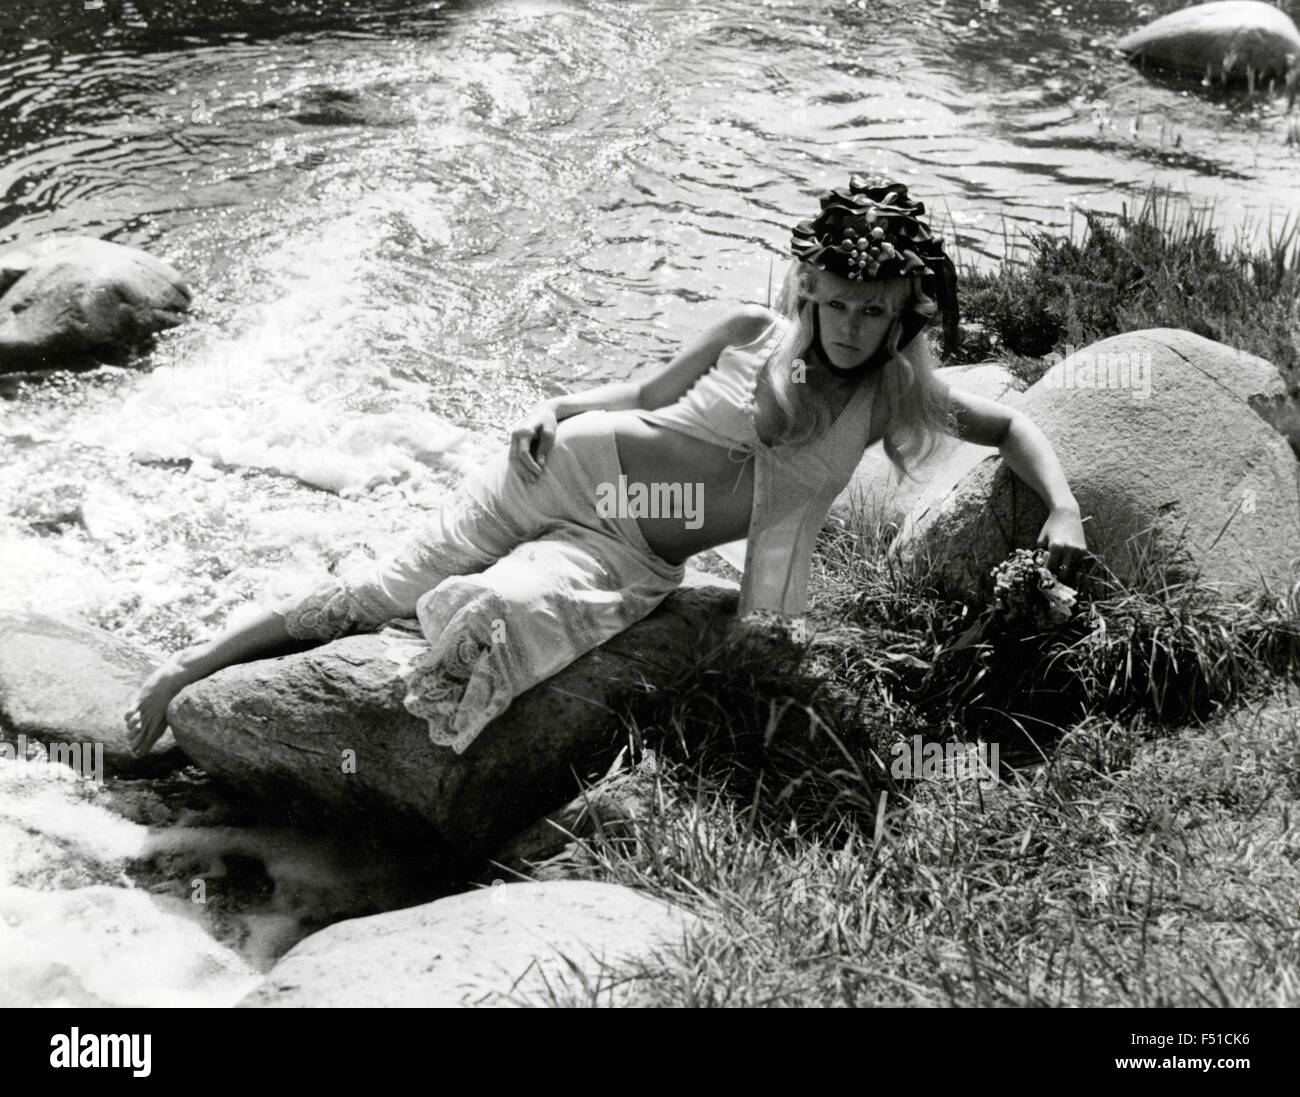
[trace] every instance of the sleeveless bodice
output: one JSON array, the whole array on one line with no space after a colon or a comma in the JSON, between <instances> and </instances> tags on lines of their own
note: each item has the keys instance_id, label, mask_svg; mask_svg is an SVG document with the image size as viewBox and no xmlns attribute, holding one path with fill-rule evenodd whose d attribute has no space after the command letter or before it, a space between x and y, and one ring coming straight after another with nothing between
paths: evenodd
<instances>
[{"instance_id":1,"label":"sleeveless bodice","mask_svg":"<svg viewBox=\"0 0 1300 1097\"><path fill-rule=\"evenodd\" d=\"M717 361L676 403L656 410L635 412L642 420L727 448L739 460L755 460L753 504L745 550L739 614L765 610L798 617L805 612L812 550L833 501L850 481L869 440L872 398L871 383L860 385L832 425L819 437L807 442L766 445L758 435L756 424L756 386L761 371L786 332L789 321L775 314L771 324L752 343L724 348Z\"/></svg>"}]
</instances>

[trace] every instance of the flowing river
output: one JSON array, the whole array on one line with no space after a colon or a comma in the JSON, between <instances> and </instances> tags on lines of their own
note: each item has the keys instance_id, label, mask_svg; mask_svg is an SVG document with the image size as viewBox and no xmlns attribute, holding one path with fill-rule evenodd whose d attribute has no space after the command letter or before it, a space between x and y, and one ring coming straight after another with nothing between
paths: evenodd
<instances>
[{"instance_id":1,"label":"flowing river","mask_svg":"<svg viewBox=\"0 0 1300 1097\"><path fill-rule=\"evenodd\" d=\"M143 248L174 264L196 291L194 314L134 370L112 368L0 386L0 606L82 620L165 650L210 634L240 605L279 591L298 577L394 544L427 507L504 440L508 423L543 397L629 377L645 363L662 360L733 304L764 299L783 271L791 224L815 211L815 194L857 170L887 172L912 183L965 265L990 268L1024 232L1081 227L1077 208L1117 212L1155 184L1215 206L1218 225L1251 233L1296 215L1300 131L1282 96L1245 97L1144 75L1115 54L1115 41L1178 3L1027 0L482 0L5 0L0 11L0 247L76 232Z\"/></svg>"}]
</instances>

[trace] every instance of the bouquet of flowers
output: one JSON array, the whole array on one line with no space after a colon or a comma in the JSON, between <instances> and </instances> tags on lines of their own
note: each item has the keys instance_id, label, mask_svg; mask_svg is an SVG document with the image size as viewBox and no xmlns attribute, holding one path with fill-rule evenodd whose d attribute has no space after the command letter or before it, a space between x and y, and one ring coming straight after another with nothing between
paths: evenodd
<instances>
[{"instance_id":1,"label":"bouquet of flowers","mask_svg":"<svg viewBox=\"0 0 1300 1097\"><path fill-rule=\"evenodd\" d=\"M1005 623L1023 623L1042 629L1055 627L1069 620L1074 613L1077 591L1059 581L1046 566L1047 550L1016 549L1010 556L990 572L994 580L994 607Z\"/></svg>"}]
</instances>

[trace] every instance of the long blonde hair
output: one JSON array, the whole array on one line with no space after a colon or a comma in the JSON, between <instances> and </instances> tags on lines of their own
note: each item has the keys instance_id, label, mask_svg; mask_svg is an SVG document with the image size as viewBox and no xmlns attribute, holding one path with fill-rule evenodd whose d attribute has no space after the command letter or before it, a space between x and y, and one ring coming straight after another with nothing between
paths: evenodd
<instances>
[{"instance_id":1,"label":"long blonde hair","mask_svg":"<svg viewBox=\"0 0 1300 1097\"><path fill-rule=\"evenodd\" d=\"M814 339L814 311L818 302L845 296L870 302L886 295L887 280L854 283L796 259L788 270L775 307L790 323L763 369L784 419L774 444L807 441L831 426L832 409L810 394L810 386L795 382L796 363L803 363ZM945 392L935 373L939 364L921 332L900 350L901 324L896 318L886 337L892 355L880 372L878 397L887 410L883 442L885 453L902 477L911 477L910 466L928 459L938 444L940 435L954 428ZM919 276L913 275L904 307L931 317L937 306L921 289ZM869 375L861 383L874 383Z\"/></svg>"}]
</instances>

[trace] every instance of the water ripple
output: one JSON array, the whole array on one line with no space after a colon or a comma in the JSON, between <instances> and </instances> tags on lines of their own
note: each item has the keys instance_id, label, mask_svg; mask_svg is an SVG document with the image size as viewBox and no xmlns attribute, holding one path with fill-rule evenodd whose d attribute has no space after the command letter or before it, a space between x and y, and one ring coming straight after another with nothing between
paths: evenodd
<instances>
[{"instance_id":1,"label":"water ripple","mask_svg":"<svg viewBox=\"0 0 1300 1097\"><path fill-rule=\"evenodd\" d=\"M725 308L766 297L785 267L790 228L822 189L854 170L885 170L913 182L963 262L989 266L1022 231L1068 227L1078 206L1117 211L1154 181L1208 202L1233 181L1232 224L1297 209L1284 103L1145 77L1115 55L1112 43L1146 17L1125 0L888 2L857 0L635 0L498 0L471 4L410 0L117 0L72 16L44 0L6 0L0 15L0 242L23 243L55 231L85 232L148 248L177 265L197 289L193 321L162 339L140 375L108 371L22 390L5 403L0 439L4 545L27 544L33 560L61 557L85 603L69 611L154 638L183 639L286 567L329 563L407 530L412 506L428 505L504 437L506 425L541 396L616 379L670 355ZM49 513L42 500L101 493L140 513L106 541ZM196 559L222 558L222 585L189 589ZM171 595L131 599L142 588Z\"/></svg>"}]
</instances>

